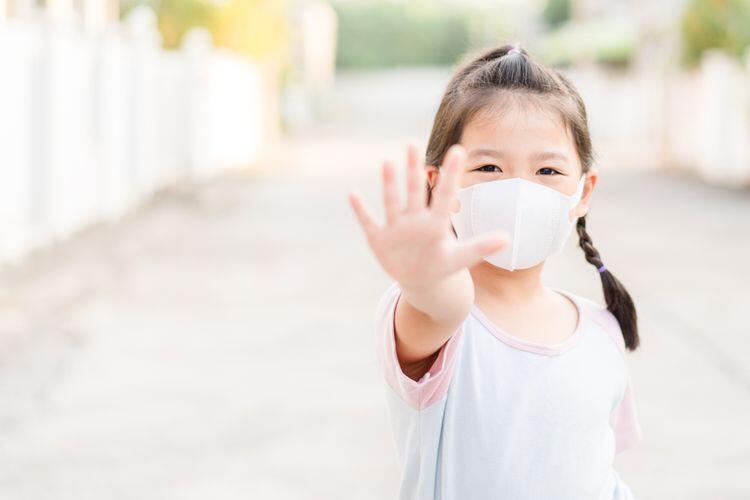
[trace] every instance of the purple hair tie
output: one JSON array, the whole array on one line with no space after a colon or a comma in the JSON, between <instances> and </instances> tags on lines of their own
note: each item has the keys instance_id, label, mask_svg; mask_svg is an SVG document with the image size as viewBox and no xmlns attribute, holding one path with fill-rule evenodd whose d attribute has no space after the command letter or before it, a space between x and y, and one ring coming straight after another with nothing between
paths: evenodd
<instances>
[{"instance_id":1,"label":"purple hair tie","mask_svg":"<svg viewBox=\"0 0 750 500\"><path fill-rule=\"evenodd\" d=\"M513 47L506 53L509 54L520 53L520 51L517 47Z\"/></svg>"},{"instance_id":2,"label":"purple hair tie","mask_svg":"<svg viewBox=\"0 0 750 500\"><path fill-rule=\"evenodd\" d=\"M603 265L597 269L599 273L601 273L606 269L604 265Z\"/></svg>"}]
</instances>

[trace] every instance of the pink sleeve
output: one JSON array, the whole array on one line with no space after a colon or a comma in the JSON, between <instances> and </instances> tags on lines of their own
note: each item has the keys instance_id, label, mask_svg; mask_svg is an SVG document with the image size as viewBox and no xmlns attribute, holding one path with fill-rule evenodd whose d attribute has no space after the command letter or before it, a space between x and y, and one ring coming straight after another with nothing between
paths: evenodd
<instances>
[{"instance_id":1,"label":"pink sleeve","mask_svg":"<svg viewBox=\"0 0 750 500\"><path fill-rule=\"evenodd\" d=\"M638 443L642 436L642 432L637 413L630 374L628 372L625 390L621 399L611 412L610 424L614 432L616 443L615 455L622 452ZM616 345L621 354L625 355L626 350L621 328L618 321L611 312L606 309L600 309L599 314L595 315L597 320Z\"/></svg>"},{"instance_id":2,"label":"pink sleeve","mask_svg":"<svg viewBox=\"0 0 750 500\"><path fill-rule=\"evenodd\" d=\"M642 432L637 413L630 375L628 375L626 388L621 400L614 409L611 414L610 423L615 434L616 444L615 455L637 444L641 438Z\"/></svg>"},{"instance_id":3,"label":"pink sleeve","mask_svg":"<svg viewBox=\"0 0 750 500\"><path fill-rule=\"evenodd\" d=\"M456 358L456 352L459 340L464 330L464 322L440 349L438 356L430 368L420 380L416 381L407 376L401 369L396 352L395 331L395 316L396 306L401 295L401 291L396 281L385 291L377 308L377 322L378 358L384 373L386 382L405 402L415 409L421 410L440 400L447 392L451 379Z\"/></svg>"}]
</instances>

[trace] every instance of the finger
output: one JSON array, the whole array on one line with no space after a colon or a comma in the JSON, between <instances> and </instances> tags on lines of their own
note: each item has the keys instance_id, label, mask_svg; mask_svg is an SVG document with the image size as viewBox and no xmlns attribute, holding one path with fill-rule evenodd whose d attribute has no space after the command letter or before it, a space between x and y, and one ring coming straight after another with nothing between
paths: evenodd
<instances>
[{"instance_id":1,"label":"finger","mask_svg":"<svg viewBox=\"0 0 750 500\"><path fill-rule=\"evenodd\" d=\"M464 242L459 243L452 257L452 268L457 270L466 267L471 267L484 259L484 257L502 249L508 244L509 240L508 234L504 232L493 232L474 237Z\"/></svg>"},{"instance_id":2,"label":"finger","mask_svg":"<svg viewBox=\"0 0 750 500\"><path fill-rule=\"evenodd\" d=\"M426 197L424 189L424 184L426 177L423 166L423 161L415 143L409 143L407 150L407 203L406 212L411 213L415 212L424 207L426 203Z\"/></svg>"},{"instance_id":3,"label":"finger","mask_svg":"<svg viewBox=\"0 0 750 500\"><path fill-rule=\"evenodd\" d=\"M434 191L434 199L432 204L436 213L443 215L447 215L453 205L453 198L455 197L461 172L465 165L466 157L464 148L457 143L450 147L445 156L444 166L440 170Z\"/></svg>"},{"instance_id":4,"label":"finger","mask_svg":"<svg viewBox=\"0 0 750 500\"><path fill-rule=\"evenodd\" d=\"M399 208L399 198L395 181L395 169L392 163L388 160L384 160L382 166L383 198L387 224L390 224L394 223L398 216Z\"/></svg>"},{"instance_id":5,"label":"finger","mask_svg":"<svg viewBox=\"0 0 750 500\"><path fill-rule=\"evenodd\" d=\"M348 198L350 204L361 226L367 235L370 236L379 227L376 223L371 213L358 193L350 192Z\"/></svg>"}]
</instances>

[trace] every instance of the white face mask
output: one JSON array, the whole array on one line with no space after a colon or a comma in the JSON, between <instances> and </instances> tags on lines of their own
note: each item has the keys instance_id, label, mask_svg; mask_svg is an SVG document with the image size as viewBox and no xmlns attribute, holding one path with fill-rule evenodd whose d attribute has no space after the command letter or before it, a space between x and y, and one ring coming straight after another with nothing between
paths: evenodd
<instances>
[{"instance_id":1,"label":"white face mask","mask_svg":"<svg viewBox=\"0 0 750 500\"><path fill-rule=\"evenodd\" d=\"M485 260L496 266L512 271L531 267L560 252L568 238L577 219L569 220L568 213L580 201L586 176L582 176L574 194L569 196L549 187L520 178L514 178L478 183L458 191L461 208L457 213L450 212L450 219L460 241L494 230L503 230L509 234L510 240L502 250L486 256Z\"/></svg>"}]
</instances>

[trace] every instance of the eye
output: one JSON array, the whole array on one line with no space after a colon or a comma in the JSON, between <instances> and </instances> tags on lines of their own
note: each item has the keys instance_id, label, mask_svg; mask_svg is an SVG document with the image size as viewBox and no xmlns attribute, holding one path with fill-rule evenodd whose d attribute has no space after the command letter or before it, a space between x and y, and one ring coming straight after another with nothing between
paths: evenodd
<instances>
[{"instance_id":1,"label":"eye","mask_svg":"<svg viewBox=\"0 0 750 500\"><path fill-rule=\"evenodd\" d=\"M500 168L495 165L485 165L483 166L478 168L473 171L476 171L487 172L491 173L495 171L502 172ZM496 170L491 170L493 169L498 169Z\"/></svg>"},{"instance_id":2,"label":"eye","mask_svg":"<svg viewBox=\"0 0 750 500\"><path fill-rule=\"evenodd\" d=\"M538 173L542 173L542 175L554 175L561 174L559 171L550 167L544 167L540 169L539 169ZM549 173L544 173L544 172L548 172Z\"/></svg>"}]
</instances>

